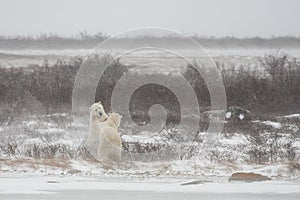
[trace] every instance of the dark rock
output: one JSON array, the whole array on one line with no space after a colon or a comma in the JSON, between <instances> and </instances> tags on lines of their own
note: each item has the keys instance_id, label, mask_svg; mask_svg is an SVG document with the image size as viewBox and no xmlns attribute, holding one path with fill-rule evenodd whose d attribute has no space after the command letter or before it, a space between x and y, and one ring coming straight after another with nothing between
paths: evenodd
<instances>
[{"instance_id":1,"label":"dark rock","mask_svg":"<svg viewBox=\"0 0 300 200\"><path fill-rule=\"evenodd\" d=\"M73 174L71 175L78 173L82 172L80 171L82 170L72 169L70 170L66 173L71 174Z\"/></svg>"},{"instance_id":2,"label":"dark rock","mask_svg":"<svg viewBox=\"0 0 300 200\"><path fill-rule=\"evenodd\" d=\"M180 184L183 186L188 185L194 185L201 184L205 183L201 180L197 180L189 182Z\"/></svg>"},{"instance_id":3,"label":"dark rock","mask_svg":"<svg viewBox=\"0 0 300 200\"><path fill-rule=\"evenodd\" d=\"M54 181L50 181L52 180L46 182L49 183L58 183L60 182Z\"/></svg>"},{"instance_id":4,"label":"dark rock","mask_svg":"<svg viewBox=\"0 0 300 200\"><path fill-rule=\"evenodd\" d=\"M268 177L260 174L254 173L247 173L243 172L240 172L232 174L230 178L229 177L229 182L232 181L237 181L252 182L265 181L270 180L272 179Z\"/></svg>"}]
</instances>

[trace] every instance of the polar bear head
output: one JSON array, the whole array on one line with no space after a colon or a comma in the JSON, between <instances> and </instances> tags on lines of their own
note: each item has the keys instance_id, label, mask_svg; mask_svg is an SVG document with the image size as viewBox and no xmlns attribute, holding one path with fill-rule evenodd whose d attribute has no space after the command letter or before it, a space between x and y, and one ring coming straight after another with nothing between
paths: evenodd
<instances>
[{"instance_id":1,"label":"polar bear head","mask_svg":"<svg viewBox=\"0 0 300 200\"><path fill-rule=\"evenodd\" d=\"M116 128L117 130L120 125L122 117L120 114L116 113L110 113L106 122L107 125L115 128Z\"/></svg>"},{"instance_id":2,"label":"polar bear head","mask_svg":"<svg viewBox=\"0 0 300 200\"><path fill-rule=\"evenodd\" d=\"M103 106L100 101L98 102L93 104L90 108L90 114L91 118L95 118L99 120L101 122L106 121L108 117L103 107Z\"/></svg>"}]
</instances>

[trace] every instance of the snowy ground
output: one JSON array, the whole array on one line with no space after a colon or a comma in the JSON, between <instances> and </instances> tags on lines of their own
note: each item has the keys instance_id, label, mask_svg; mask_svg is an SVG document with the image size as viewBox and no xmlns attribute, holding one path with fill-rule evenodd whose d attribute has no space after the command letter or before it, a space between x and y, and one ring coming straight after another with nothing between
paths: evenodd
<instances>
[{"instance_id":1,"label":"snowy ground","mask_svg":"<svg viewBox=\"0 0 300 200\"><path fill-rule=\"evenodd\" d=\"M10 50L0 49L0 67L23 67L30 66L39 65L43 64L46 59L49 64L53 64L62 59L67 60L74 56L85 56L94 50L92 49L66 49L40 50L34 49L14 50ZM291 56L296 58L300 58L300 50L298 49L229 49L206 49L207 54L212 57L216 61L222 63L240 65L246 64L247 65L254 66L258 64L258 58L260 58L267 54L272 54L277 52L281 52L286 53ZM148 51L146 52L142 51L140 52L132 53L122 60L123 63L128 64L135 64L157 62L157 60L162 59L169 62L173 61L172 64L180 63L181 59L174 60L174 57L171 57L171 61L168 61L171 55L160 51ZM185 50L185 55L182 55L188 59L197 56L198 52ZM106 51L113 55L121 50L113 50L115 51L110 50Z\"/></svg>"},{"instance_id":2,"label":"snowy ground","mask_svg":"<svg viewBox=\"0 0 300 200\"><path fill-rule=\"evenodd\" d=\"M257 120L250 122L256 125L262 125L267 130L256 137L242 133L220 134L215 137L212 143L186 141L185 132L179 129L167 129L159 133L141 132L133 135L130 131L130 126L125 123L121 129L123 140L127 142L137 142L143 144L151 143L161 145L166 143L175 152L167 152L176 156L169 160L156 160L145 154L143 160L135 159L120 166L111 168L96 161L85 159L78 151L84 139L80 132L88 127L75 128L68 114L56 114L43 116L30 116L20 119L9 126L0 126L0 199L86 199L110 198L126 200L127 199L232 199L300 199L300 159L299 114L288 115L265 121ZM255 183L233 182L228 182L228 178L235 172L253 172L262 174L270 177L271 181ZM252 157L260 153L266 159L264 164L255 163ZM206 141L208 134L204 132L199 132L199 141ZM195 185L180 185L196 180L201 180ZM170 135L183 141L178 142L168 139ZM159 154L153 154L154 158Z\"/></svg>"},{"instance_id":3,"label":"snowy ground","mask_svg":"<svg viewBox=\"0 0 300 200\"><path fill-rule=\"evenodd\" d=\"M57 176L61 175L96 176L147 178L181 177L192 178L196 176L209 177L222 177L227 180L231 174L239 171L260 173L268 176L275 180L300 180L300 149L299 124L292 124L291 119L297 120L300 115L283 116L275 122L270 120L264 121L255 120L251 123L256 126L260 124L267 130L257 135L239 133L219 134L210 143L206 143L209 134L201 131L198 136L199 142L190 141L187 133L179 128L167 129L157 133L142 132L133 134L130 125L123 124L120 130L124 142L133 144L130 148L131 153L123 152L125 162L124 166L111 168L86 158L82 148L85 138L81 131L89 128L84 126L80 131L73 126L70 119L71 115L63 114L42 116L34 116L23 118L9 126L0 126L0 175L11 174L29 174L34 173L42 176L46 175ZM152 145L167 147L152 153L134 153L137 143L141 147ZM290 121L285 122L286 118Z\"/></svg>"},{"instance_id":4,"label":"snowy ground","mask_svg":"<svg viewBox=\"0 0 300 200\"><path fill-rule=\"evenodd\" d=\"M192 185L182 185L180 184L192 181L187 179L127 179L99 177L80 177L74 176L68 177L38 176L13 176L9 175L0 177L0 199L80 199L84 198L89 199L94 199L109 198L126 200L129 199L181 199L185 198L190 199L291 199L300 199L300 182L284 181L271 181L259 183L234 183L223 181L214 181L214 182L202 180L200 184Z\"/></svg>"}]
</instances>

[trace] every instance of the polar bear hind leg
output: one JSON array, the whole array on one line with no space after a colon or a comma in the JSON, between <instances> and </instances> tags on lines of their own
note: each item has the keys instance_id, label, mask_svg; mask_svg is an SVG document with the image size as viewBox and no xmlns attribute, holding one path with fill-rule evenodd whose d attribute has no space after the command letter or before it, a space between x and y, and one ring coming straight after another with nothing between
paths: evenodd
<instances>
[{"instance_id":1,"label":"polar bear hind leg","mask_svg":"<svg viewBox=\"0 0 300 200\"><path fill-rule=\"evenodd\" d=\"M121 159L121 151L122 143L119 135L116 129L107 126L107 127L102 128L102 132L100 133L99 138L100 143L98 147L97 154L99 158L110 159L108 160L116 161L120 161Z\"/></svg>"}]
</instances>

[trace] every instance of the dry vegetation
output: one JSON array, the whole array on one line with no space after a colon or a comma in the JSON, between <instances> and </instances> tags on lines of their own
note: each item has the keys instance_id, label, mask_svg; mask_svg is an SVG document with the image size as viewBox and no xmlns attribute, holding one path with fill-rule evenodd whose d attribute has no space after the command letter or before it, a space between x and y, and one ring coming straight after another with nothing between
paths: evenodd
<instances>
[{"instance_id":1,"label":"dry vegetation","mask_svg":"<svg viewBox=\"0 0 300 200\"><path fill-rule=\"evenodd\" d=\"M300 111L300 64L298 60L289 57L283 54L268 55L261 59L258 68L251 68L248 66L232 67L217 63L222 74L226 90L228 106L239 106L249 110L256 115L266 115L277 116L275 115ZM60 112L70 112L73 85L76 74L82 62L82 58L76 57L69 62L59 61L51 67L46 61L44 66L28 68L0 68L0 91L1 95L0 104L0 123L5 124L10 124L14 117L30 114L35 114L39 113L46 114ZM156 84L149 84L140 88L136 91L131 99L130 108L133 119L139 120L143 122L149 121L148 110L149 106L158 103L163 105L168 110L168 123L178 123L180 120L180 107L173 93L166 88ZM96 100L101 100L106 110L110 111L110 101L113 89L118 81L124 74L128 72L128 68L121 63L116 61L106 70L99 82L96 94ZM202 111L209 110L210 102L210 97L205 82L199 73L192 66L187 66L184 75L196 92ZM159 74L157 78L163 78L176 85L176 76ZM132 79L143 79L147 74L143 75L134 73L130 75Z\"/></svg>"}]
</instances>

